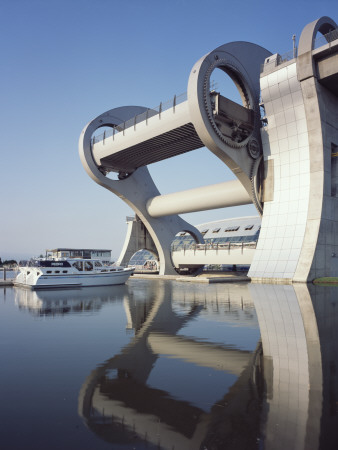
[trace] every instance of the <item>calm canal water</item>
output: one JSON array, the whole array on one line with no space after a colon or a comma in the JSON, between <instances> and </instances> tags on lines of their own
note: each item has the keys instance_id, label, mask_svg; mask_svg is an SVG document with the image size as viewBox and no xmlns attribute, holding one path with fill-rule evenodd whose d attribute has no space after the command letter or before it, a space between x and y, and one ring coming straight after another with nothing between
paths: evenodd
<instances>
[{"instance_id":1,"label":"calm canal water","mask_svg":"<svg viewBox=\"0 0 338 450\"><path fill-rule=\"evenodd\" d=\"M15 288L0 288L0 448L4 450L38 449L158 449L178 450L269 449L338 449L338 289L333 287L216 284L208 285L171 281L130 279L126 286L37 292Z\"/></svg>"}]
</instances>

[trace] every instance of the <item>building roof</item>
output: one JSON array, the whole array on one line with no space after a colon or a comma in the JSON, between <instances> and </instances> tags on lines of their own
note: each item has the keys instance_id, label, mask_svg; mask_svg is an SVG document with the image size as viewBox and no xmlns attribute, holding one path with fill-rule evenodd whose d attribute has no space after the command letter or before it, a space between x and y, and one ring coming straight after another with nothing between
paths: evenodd
<instances>
[{"instance_id":1,"label":"building roof","mask_svg":"<svg viewBox=\"0 0 338 450\"><path fill-rule=\"evenodd\" d=\"M107 249L89 249L83 248L79 249L69 248L58 248L54 249L47 249L46 251L52 252L65 251L81 251L98 252L111 252L111 250Z\"/></svg>"},{"instance_id":2,"label":"building roof","mask_svg":"<svg viewBox=\"0 0 338 450\"><path fill-rule=\"evenodd\" d=\"M255 235L260 228L261 224L261 218L258 216L248 216L244 217L219 220L196 225L196 228L204 235L204 239L221 238L227 238L239 236L248 236Z\"/></svg>"}]
</instances>

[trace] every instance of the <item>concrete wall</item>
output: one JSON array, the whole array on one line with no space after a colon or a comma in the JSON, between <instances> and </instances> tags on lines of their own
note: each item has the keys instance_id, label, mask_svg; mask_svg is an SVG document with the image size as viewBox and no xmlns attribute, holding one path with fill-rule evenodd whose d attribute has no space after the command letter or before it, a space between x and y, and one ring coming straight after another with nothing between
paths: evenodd
<instances>
[{"instance_id":1,"label":"concrete wall","mask_svg":"<svg viewBox=\"0 0 338 450\"><path fill-rule=\"evenodd\" d=\"M261 232L256 253L249 274L255 282L307 282L319 277L330 276L338 276L338 187L338 163L334 155L338 148L338 98L335 92L320 84L316 62L312 53L313 41L317 32L337 25L330 18L323 18L306 26L302 33L300 40L298 58L274 68L265 66L265 70L261 76L262 99L264 103L268 125L261 131L263 144L264 159L268 162L273 161L273 200L265 201ZM316 49L316 58L320 58L320 52Z\"/></svg>"},{"instance_id":2,"label":"concrete wall","mask_svg":"<svg viewBox=\"0 0 338 450\"><path fill-rule=\"evenodd\" d=\"M261 93L265 108L268 125L261 130L264 156L264 161L273 161L273 169L274 189L273 201L265 201L261 230L256 252L250 270L249 275L257 281L270 281L291 282L294 276L300 256L307 224L310 178L310 159L307 122L305 116L305 107L300 83L297 78L297 70L296 61L294 60L274 71L261 76Z\"/></svg>"}]
</instances>

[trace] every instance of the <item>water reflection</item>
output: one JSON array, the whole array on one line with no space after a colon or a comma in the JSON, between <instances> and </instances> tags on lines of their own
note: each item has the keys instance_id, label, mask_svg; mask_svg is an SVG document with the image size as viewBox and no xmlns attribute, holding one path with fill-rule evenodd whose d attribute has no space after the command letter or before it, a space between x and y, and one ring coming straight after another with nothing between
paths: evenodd
<instances>
[{"instance_id":1,"label":"water reflection","mask_svg":"<svg viewBox=\"0 0 338 450\"><path fill-rule=\"evenodd\" d=\"M127 286L59 291L45 291L15 290L15 300L20 310L39 316L55 317L72 313L75 321L82 313L83 334L79 334L79 355L71 351L73 347L68 345L74 321L68 320L62 331L65 335L64 340L55 319L55 334L46 335L52 345L56 336L61 340L60 349L55 343L56 360L61 361L60 354L66 353L67 366L61 378L66 382L74 371L79 376L71 382L75 386L79 415L88 427L88 432L95 440L95 445L82 448L108 448L163 449L178 450L259 449L336 450L338 446L338 288L307 285L198 285L188 283L130 280ZM86 337L94 319L102 318L110 303L114 303L107 320L95 322L95 340ZM89 361L88 357L99 352L99 346L108 341L110 336L117 340L113 350L107 345L102 355ZM60 418L64 413L64 405L59 406ZM45 432L49 437L55 422ZM106 336L109 329L116 328L113 334ZM98 334L98 324L106 327ZM81 361L89 362L78 369ZM62 369L56 366L51 373ZM51 354L50 365L55 355Z\"/></svg>"},{"instance_id":2,"label":"water reflection","mask_svg":"<svg viewBox=\"0 0 338 450\"><path fill-rule=\"evenodd\" d=\"M338 415L338 376L337 369L338 347L338 292L336 287L322 287L310 285L296 285L292 286L251 285L250 290L255 303L261 333L264 358L264 378L266 386L266 394L262 419L262 435L265 440L265 449L283 449L287 448L304 449L338 449L337 421Z\"/></svg>"},{"instance_id":3,"label":"water reflection","mask_svg":"<svg viewBox=\"0 0 338 450\"><path fill-rule=\"evenodd\" d=\"M15 302L19 309L26 310L36 316L58 316L73 313L85 313L99 311L105 303L117 301L122 301L128 296L128 290L125 284L112 287L111 286L97 287L92 287L73 289L47 290L35 290L19 288L15 288Z\"/></svg>"},{"instance_id":4,"label":"water reflection","mask_svg":"<svg viewBox=\"0 0 338 450\"><path fill-rule=\"evenodd\" d=\"M249 292L247 286L231 286L233 298L230 303L231 291L220 286L204 287L173 283L145 284L143 289L134 290L129 297L128 326L135 330L135 336L119 354L104 362L91 373L83 385L79 397L79 413L90 428L104 439L117 445L132 444L134 448L182 449L223 448L226 442L236 442L236 448L250 448L255 445L259 430L259 413L262 400L261 345L256 341L254 352L237 348L235 343L223 344L180 334L181 329L189 329L188 325L202 315L214 318L230 320L229 316L237 316L238 326L244 326L244 322L238 318L242 315L247 315L256 321L252 303L248 300ZM219 372L223 378L217 399L210 401L213 391L211 385L213 378L204 377L200 388L210 392L209 400L204 407L186 399L184 393L176 394L181 390L175 385L171 392L154 387L152 372L159 357L183 362L192 367L190 384L200 383L199 371L206 367L209 373ZM174 370L165 374L168 379L173 378L179 386L183 374ZM172 364L174 369L180 364ZM196 388L196 398L200 394Z\"/></svg>"},{"instance_id":5,"label":"water reflection","mask_svg":"<svg viewBox=\"0 0 338 450\"><path fill-rule=\"evenodd\" d=\"M337 370L338 340L338 310L337 289L302 285L289 286L251 285L228 287L207 286L203 289L176 283L153 284L131 292L126 307L129 328L135 331L134 337L122 351L93 370L82 386L79 397L79 413L93 432L112 444L119 445L132 444L134 448L178 449L251 449L255 448L274 449L338 449L337 430L338 389ZM208 409L166 390L154 387L150 380L158 358L168 358L194 366L191 372L191 384L198 383L198 372L204 368L233 376L231 385L227 387L225 382L223 391ZM217 320L237 320L240 327L243 323L240 316L253 317L252 301L256 307L262 343L256 341L254 351L244 350L231 343L227 345L182 334L183 329L189 329L188 325L202 315L217 316ZM168 372L165 376L179 380L182 373ZM202 389L211 390L206 378Z\"/></svg>"}]
</instances>

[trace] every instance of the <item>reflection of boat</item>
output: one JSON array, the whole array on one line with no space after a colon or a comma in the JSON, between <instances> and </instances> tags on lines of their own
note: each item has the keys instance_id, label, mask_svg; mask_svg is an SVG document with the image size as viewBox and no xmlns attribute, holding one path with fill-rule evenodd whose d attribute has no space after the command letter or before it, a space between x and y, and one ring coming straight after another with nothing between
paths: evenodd
<instances>
[{"instance_id":1,"label":"reflection of boat","mask_svg":"<svg viewBox=\"0 0 338 450\"><path fill-rule=\"evenodd\" d=\"M112 265L107 266L103 265L101 261L92 259L54 259L42 258L40 259L32 260L23 266L20 266L20 272L15 279L14 284L18 286L30 287L34 289L41 288L58 288L73 287L96 286L117 285L125 283L133 272L134 268L125 268Z\"/></svg>"},{"instance_id":2,"label":"reflection of boat","mask_svg":"<svg viewBox=\"0 0 338 450\"><path fill-rule=\"evenodd\" d=\"M27 310L34 315L43 316L54 316L78 313L85 313L99 311L104 304L108 302L119 302L123 301L128 292L128 288L125 284L112 287L111 286L89 287L85 289L78 288L74 289L58 290L45 290L17 289L15 293L15 302L20 309Z\"/></svg>"}]
</instances>

